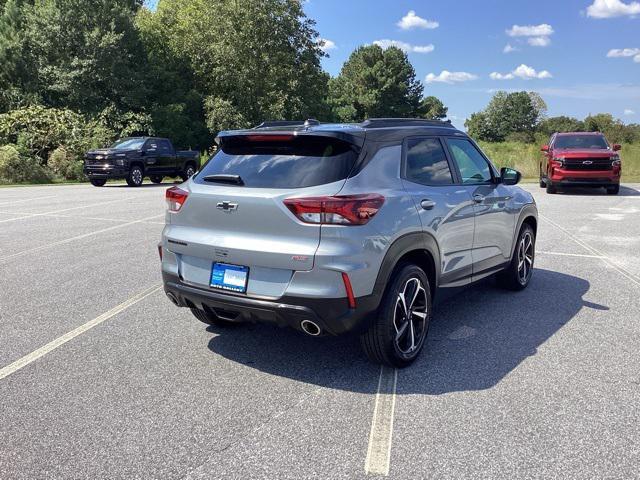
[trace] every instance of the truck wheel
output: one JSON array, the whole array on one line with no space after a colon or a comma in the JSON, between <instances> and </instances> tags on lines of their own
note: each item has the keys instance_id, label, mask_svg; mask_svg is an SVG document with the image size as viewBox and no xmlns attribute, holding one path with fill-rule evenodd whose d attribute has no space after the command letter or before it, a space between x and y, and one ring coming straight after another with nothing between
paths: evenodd
<instances>
[{"instance_id":1,"label":"truck wheel","mask_svg":"<svg viewBox=\"0 0 640 480\"><path fill-rule=\"evenodd\" d=\"M540 173L539 178L539 184L540 188L545 188L547 184L547 183L544 178L542 174L543 173Z\"/></svg>"},{"instance_id":2,"label":"truck wheel","mask_svg":"<svg viewBox=\"0 0 640 480\"><path fill-rule=\"evenodd\" d=\"M102 187L106 184L107 180L105 179L91 179L90 182L93 186L98 187Z\"/></svg>"},{"instance_id":3,"label":"truck wheel","mask_svg":"<svg viewBox=\"0 0 640 480\"><path fill-rule=\"evenodd\" d=\"M411 364L418 356L424 345L428 330L432 312L431 293L428 277L421 268L413 264L405 263L398 266L388 285L378 312L371 324L368 331L361 336L361 344L366 355L372 362L394 367L405 367Z\"/></svg>"},{"instance_id":4,"label":"truck wheel","mask_svg":"<svg viewBox=\"0 0 640 480\"><path fill-rule=\"evenodd\" d=\"M504 288L515 291L522 290L528 286L533 272L535 256L535 233L530 225L525 223L522 227L518 237L514 254L509 266L497 276L498 284Z\"/></svg>"},{"instance_id":5,"label":"truck wheel","mask_svg":"<svg viewBox=\"0 0 640 480\"><path fill-rule=\"evenodd\" d=\"M239 323L220 319L220 318L203 310L196 308L191 308L190 310L195 317L202 322L211 325L223 327L231 327L236 325Z\"/></svg>"},{"instance_id":6,"label":"truck wheel","mask_svg":"<svg viewBox=\"0 0 640 480\"><path fill-rule=\"evenodd\" d=\"M188 164L185 169L182 175L181 176L182 180L185 181L192 177L195 173L195 169L193 165L192 164Z\"/></svg>"},{"instance_id":7,"label":"truck wheel","mask_svg":"<svg viewBox=\"0 0 640 480\"><path fill-rule=\"evenodd\" d=\"M144 176L142 168L140 166L134 165L130 170L128 177L126 179L127 184L132 187L138 187L142 185Z\"/></svg>"},{"instance_id":8,"label":"truck wheel","mask_svg":"<svg viewBox=\"0 0 640 480\"><path fill-rule=\"evenodd\" d=\"M155 184L159 184L162 183L164 177L162 176L151 176L149 177L151 181L151 182Z\"/></svg>"},{"instance_id":9,"label":"truck wheel","mask_svg":"<svg viewBox=\"0 0 640 480\"><path fill-rule=\"evenodd\" d=\"M620 185L618 183L618 185L607 187L607 194L610 195L616 195L618 194L620 189Z\"/></svg>"}]
</instances>

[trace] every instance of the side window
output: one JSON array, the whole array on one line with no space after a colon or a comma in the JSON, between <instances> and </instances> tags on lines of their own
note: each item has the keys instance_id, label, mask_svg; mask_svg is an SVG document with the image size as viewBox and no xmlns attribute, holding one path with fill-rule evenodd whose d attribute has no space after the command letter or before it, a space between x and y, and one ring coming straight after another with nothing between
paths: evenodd
<instances>
[{"instance_id":1,"label":"side window","mask_svg":"<svg viewBox=\"0 0 640 480\"><path fill-rule=\"evenodd\" d=\"M448 146L461 174L463 184L470 184L485 183L492 180L492 174L488 163L471 142L465 139L447 139Z\"/></svg>"},{"instance_id":2,"label":"side window","mask_svg":"<svg viewBox=\"0 0 640 480\"><path fill-rule=\"evenodd\" d=\"M159 140L158 143L159 148L160 152L165 153L170 152L171 148L168 140Z\"/></svg>"},{"instance_id":3,"label":"side window","mask_svg":"<svg viewBox=\"0 0 640 480\"><path fill-rule=\"evenodd\" d=\"M145 146L145 150L158 150L158 148L157 141L153 140L149 140L146 144Z\"/></svg>"},{"instance_id":4,"label":"side window","mask_svg":"<svg viewBox=\"0 0 640 480\"><path fill-rule=\"evenodd\" d=\"M452 184L453 180L445 152L439 139L433 138L426 138L424 139L409 139L407 145L406 170L405 177L410 181L421 184L430 185L443 185Z\"/></svg>"}]
</instances>

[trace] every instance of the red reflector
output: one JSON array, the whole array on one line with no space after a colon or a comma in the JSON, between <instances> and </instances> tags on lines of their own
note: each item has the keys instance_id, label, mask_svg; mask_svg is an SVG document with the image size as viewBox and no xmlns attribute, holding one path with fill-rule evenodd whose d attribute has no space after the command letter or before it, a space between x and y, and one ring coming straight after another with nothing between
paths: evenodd
<instances>
[{"instance_id":1,"label":"red reflector","mask_svg":"<svg viewBox=\"0 0 640 480\"><path fill-rule=\"evenodd\" d=\"M272 135L266 134L262 135L247 135L247 140L255 142L271 142L286 141L290 141L294 139L295 135L284 134L286 135L278 134L274 134Z\"/></svg>"},{"instance_id":2,"label":"red reflector","mask_svg":"<svg viewBox=\"0 0 640 480\"><path fill-rule=\"evenodd\" d=\"M160 245L158 245L158 251L160 260L162 261L163 257L163 253L162 246Z\"/></svg>"},{"instance_id":3,"label":"red reflector","mask_svg":"<svg viewBox=\"0 0 640 480\"><path fill-rule=\"evenodd\" d=\"M174 186L166 190L165 198L167 202L168 208L170 212L178 212L182 207L186 201L188 197L189 193L186 191Z\"/></svg>"},{"instance_id":4,"label":"red reflector","mask_svg":"<svg viewBox=\"0 0 640 480\"><path fill-rule=\"evenodd\" d=\"M356 195L334 196L320 197L292 198L284 200L285 204L294 215L305 223L349 225L364 225L374 216L382 206L385 200L383 196L376 194L358 194Z\"/></svg>"},{"instance_id":5,"label":"red reflector","mask_svg":"<svg viewBox=\"0 0 640 480\"><path fill-rule=\"evenodd\" d=\"M347 296L349 307L349 308L353 309L356 308L356 303L351 283L347 273L343 272L342 273L342 277L344 284Z\"/></svg>"}]
</instances>

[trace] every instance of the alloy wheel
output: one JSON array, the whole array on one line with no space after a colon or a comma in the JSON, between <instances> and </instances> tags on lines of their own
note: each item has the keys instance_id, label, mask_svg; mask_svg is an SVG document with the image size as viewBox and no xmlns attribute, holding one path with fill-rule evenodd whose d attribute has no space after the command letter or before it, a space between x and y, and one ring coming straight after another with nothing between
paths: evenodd
<instances>
[{"instance_id":1,"label":"alloy wheel","mask_svg":"<svg viewBox=\"0 0 640 480\"><path fill-rule=\"evenodd\" d=\"M131 175L133 182L137 185L143 184L142 183L143 179L142 172L140 169L136 168L132 171Z\"/></svg>"},{"instance_id":2,"label":"alloy wheel","mask_svg":"<svg viewBox=\"0 0 640 480\"><path fill-rule=\"evenodd\" d=\"M523 286L528 282L532 272L534 259L534 249L533 238L530 232L527 230L520 241L518 248L518 279Z\"/></svg>"},{"instance_id":3,"label":"alloy wheel","mask_svg":"<svg viewBox=\"0 0 640 480\"><path fill-rule=\"evenodd\" d=\"M428 305L427 294L419 278L413 277L406 281L401 291L398 293L394 310L394 315L393 322L396 334L395 337L395 344L399 352L405 356L410 357L416 354L420 349L426 335L428 312Z\"/></svg>"}]
</instances>

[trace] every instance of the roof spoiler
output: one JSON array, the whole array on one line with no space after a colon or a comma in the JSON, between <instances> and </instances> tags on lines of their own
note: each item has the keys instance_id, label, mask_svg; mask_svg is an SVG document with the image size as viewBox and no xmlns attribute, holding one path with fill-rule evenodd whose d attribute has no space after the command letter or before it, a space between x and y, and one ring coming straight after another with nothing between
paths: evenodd
<instances>
[{"instance_id":1,"label":"roof spoiler","mask_svg":"<svg viewBox=\"0 0 640 480\"><path fill-rule=\"evenodd\" d=\"M315 119L306 119L308 120L291 121L281 120L269 121L265 121L253 128L254 130L257 129L273 128L282 127L297 127L295 126L306 127L320 125L319 121Z\"/></svg>"}]
</instances>

